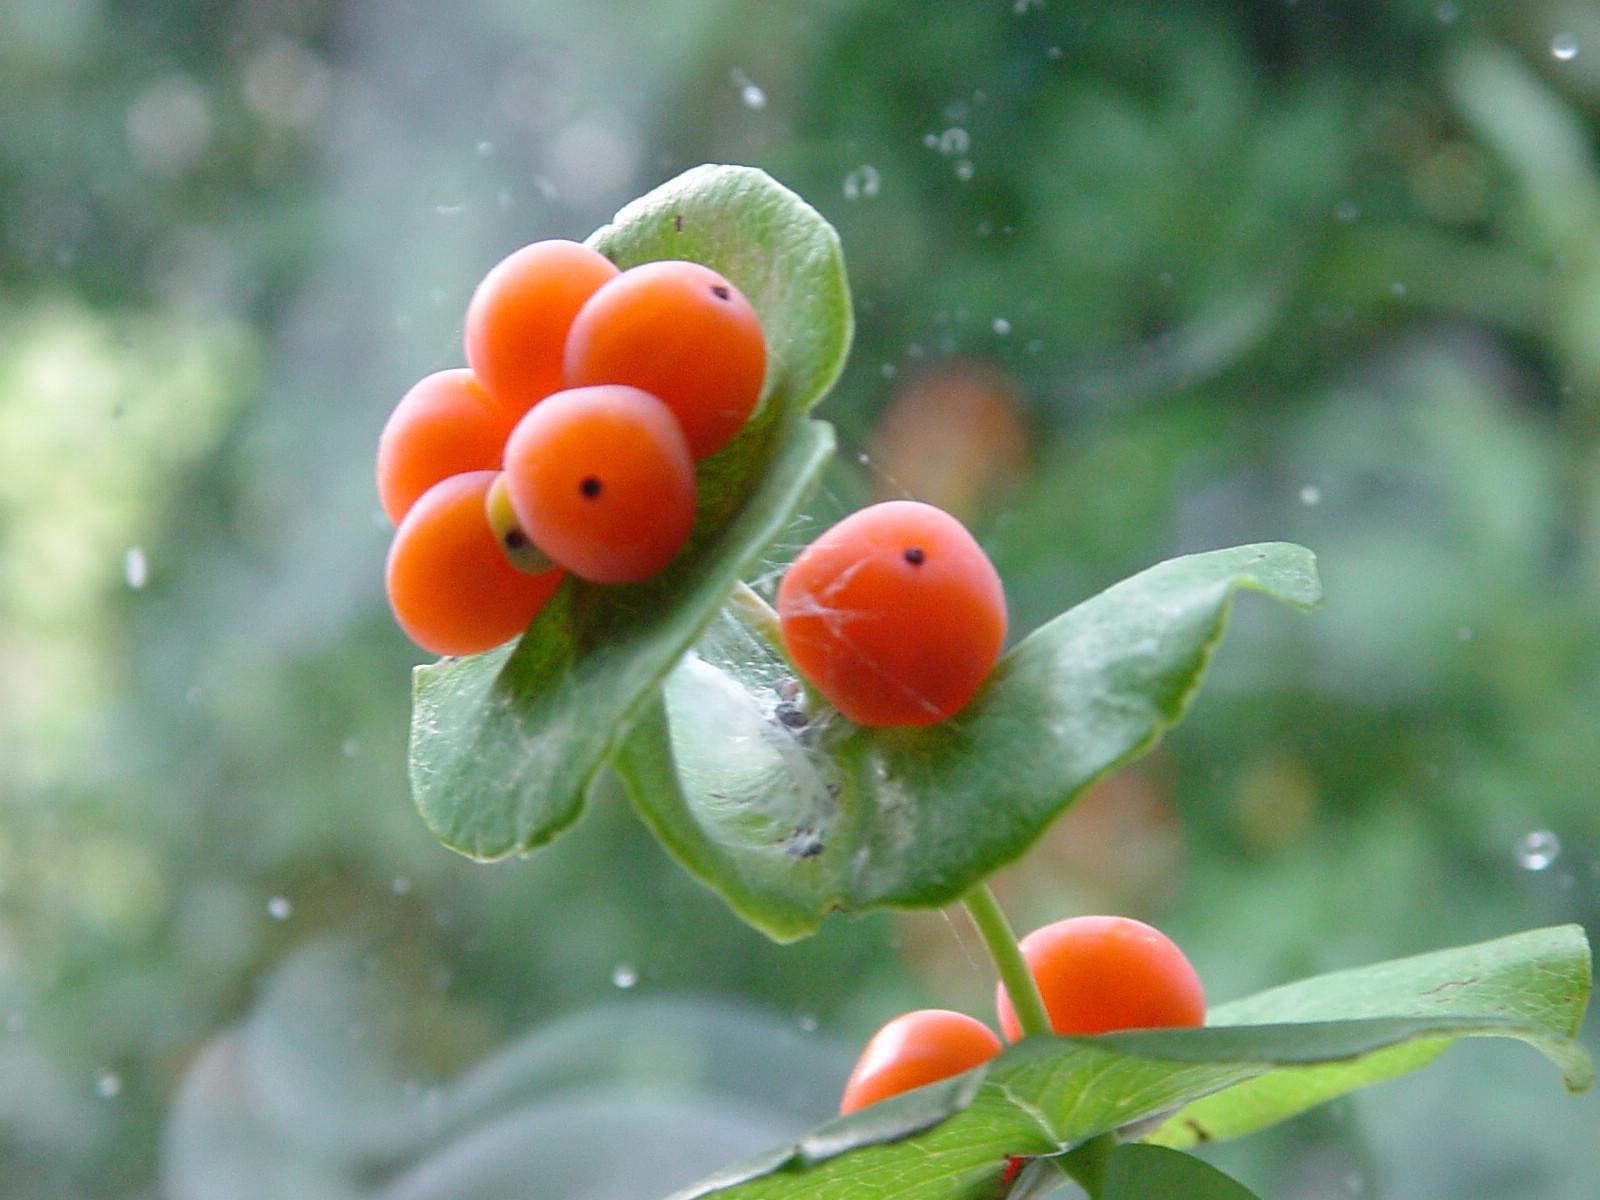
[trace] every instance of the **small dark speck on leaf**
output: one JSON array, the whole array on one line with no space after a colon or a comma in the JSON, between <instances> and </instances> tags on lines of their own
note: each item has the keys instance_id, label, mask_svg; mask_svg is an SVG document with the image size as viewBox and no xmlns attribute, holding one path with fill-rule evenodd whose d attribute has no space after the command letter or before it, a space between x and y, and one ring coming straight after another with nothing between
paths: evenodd
<instances>
[{"instance_id":1,"label":"small dark speck on leaf","mask_svg":"<svg viewBox=\"0 0 1600 1200\"><path fill-rule=\"evenodd\" d=\"M805 712L793 703L786 701L775 707L774 714L779 723L790 729L798 729L806 727L809 723L809 719Z\"/></svg>"},{"instance_id":2,"label":"small dark speck on leaf","mask_svg":"<svg viewBox=\"0 0 1600 1200\"><path fill-rule=\"evenodd\" d=\"M681 233L684 228L684 217L680 214L676 214L674 217L674 225L675 231Z\"/></svg>"},{"instance_id":3,"label":"small dark speck on leaf","mask_svg":"<svg viewBox=\"0 0 1600 1200\"><path fill-rule=\"evenodd\" d=\"M1185 1124L1195 1136L1198 1141L1204 1143L1213 1140L1213 1134L1198 1121L1191 1118L1185 1120Z\"/></svg>"},{"instance_id":4,"label":"small dark speck on leaf","mask_svg":"<svg viewBox=\"0 0 1600 1200\"><path fill-rule=\"evenodd\" d=\"M798 858L810 858L820 855L824 849L824 844L814 830L797 827L787 842L787 847L790 854Z\"/></svg>"},{"instance_id":5,"label":"small dark speck on leaf","mask_svg":"<svg viewBox=\"0 0 1600 1200\"><path fill-rule=\"evenodd\" d=\"M1431 995L1452 989L1470 986L1478 982L1477 977L1461 980L1448 980L1423 991L1421 995Z\"/></svg>"}]
</instances>

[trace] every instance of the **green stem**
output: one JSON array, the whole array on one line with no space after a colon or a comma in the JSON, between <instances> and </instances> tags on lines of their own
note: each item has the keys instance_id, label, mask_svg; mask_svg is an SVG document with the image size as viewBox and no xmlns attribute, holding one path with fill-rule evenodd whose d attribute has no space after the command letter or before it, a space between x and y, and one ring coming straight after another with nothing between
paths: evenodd
<instances>
[{"instance_id":1,"label":"green stem","mask_svg":"<svg viewBox=\"0 0 1600 1200\"><path fill-rule=\"evenodd\" d=\"M784 651L779 615L756 591L743 581L737 581L729 595L728 602L741 621L781 655Z\"/></svg>"},{"instance_id":2,"label":"green stem","mask_svg":"<svg viewBox=\"0 0 1600 1200\"><path fill-rule=\"evenodd\" d=\"M1003 911L989 886L981 883L964 895L963 903L981 936L1010 998L1021 1029L1025 1036L1048 1035L1053 1031L1038 987L1017 945L1017 940Z\"/></svg>"},{"instance_id":3,"label":"green stem","mask_svg":"<svg viewBox=\"0 0 1600 1200\"><path fill-rule=\"evenodd\" d=\"M963 902L995 964L1025 1036L1047 1035L1053 1032L1037 984L1020 951L1013 930L988 884L979 884L965 895ZM1089 1140L1063 1155L1044 1160L1083 1187L1090 1197L1097 1197L1103 1188L1106 1159L1117 1144L1114 1135L1106 1134Z\"/></svg>"}]
</instances>

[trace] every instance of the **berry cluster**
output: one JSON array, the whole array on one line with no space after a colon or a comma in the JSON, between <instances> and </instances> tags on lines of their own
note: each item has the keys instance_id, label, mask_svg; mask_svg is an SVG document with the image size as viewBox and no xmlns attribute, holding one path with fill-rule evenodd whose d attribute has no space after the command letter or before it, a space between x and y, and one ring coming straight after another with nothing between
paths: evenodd
<instances>
[{"instance_id":1,"label":"berry cluster","mask_svg":"<svg viewBox=\"0 0 1600 1200\"><path fill-rule=\"evenodd\" d=\"M1054 1033L1066 1035L1090 1035L1126 1029L1203 1026L1207 1004L1199 978L1182 951L1159 931L1131 918L1083 915L1044 926L1022 939L1018 948L1036 982ZM1000 1053L1002 1042L988 1026L965 1014L942 1010L919 1010L896 1017L870 1038L844 1089L840 1110L845 1115L883 1099L978 1067ZM999 1023L1007 1041L1018 1041L1022 1035L1010 998L1002 984L996 998Z\"/></svg>"},{"instance_id":2,"label":"berry cluster","mask_svg":"<svg viewBox=\"0 0 1600 1200\"><path fill-rule=\"evenodd\" d=\"M747 421L760 399L766 370L766 344L755 310L731 283L707 267L687 261L657 261L622 271L596 251L571 241L549 240L523 247L496 265L476 288L465 315L464 342L468 367L430 374L405 394L381 433L377 463L378 492L385 512L398 526L385 571L390 604L402 629L423 649L446 656L479 653L513 638L531 622L567 573L600 584L639 582L664 568L681 550L692 530L697 498L695 462L723 447Z\"/></svg>"}]
</instances>

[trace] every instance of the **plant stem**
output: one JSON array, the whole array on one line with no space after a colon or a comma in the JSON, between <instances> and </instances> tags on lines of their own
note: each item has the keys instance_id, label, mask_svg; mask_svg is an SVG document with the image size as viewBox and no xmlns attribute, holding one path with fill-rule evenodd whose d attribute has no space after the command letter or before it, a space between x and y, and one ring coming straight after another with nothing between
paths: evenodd
<instances>
[{"instance_id":1,"label":"plant stem","mask_svg":"<svg viewBox=\"0 0 1600 1200\"><path fill-rule=\"evenodd\" d=\"M1020 952L1014 932L988 884L979 884L963 897L963 902L986 945L1013 1005L1019 1025L1025 1036L1047 1035L1053 1032L1036 982ZM1105 1134L1083 1143L1066 1154L1045 1159L1057 1170L1073 1179L1092 1197L1099 1195L1104 1183L1105 1161L1116 1145L1115 1135Z\"/></svg>"},{"instance_id":2,"label":"plant stem","mask_svg":"<svg viewBox=\"0 0 1600 1200\"><path fill-rule=\"evenodd\" d=\"M981 936L1013 1005L1020 1028L1025 1036L1049 1035L1052 1030L1038 987L1019 950L1017 940L1005 915L988 884L980 883L964 896L963 903Z\"/></svg>"},{"instance_id":3,"label":"plant stem","mask_svg":"<svg viewBox=\"0 0 1600 1200\"><path fill-rule=\"evenodd\" d=\"M729 595L728 603L744 624L782 655L784 650L778 614L765 599L745 582L737 581Z\"/></svg>"}]
</instances>

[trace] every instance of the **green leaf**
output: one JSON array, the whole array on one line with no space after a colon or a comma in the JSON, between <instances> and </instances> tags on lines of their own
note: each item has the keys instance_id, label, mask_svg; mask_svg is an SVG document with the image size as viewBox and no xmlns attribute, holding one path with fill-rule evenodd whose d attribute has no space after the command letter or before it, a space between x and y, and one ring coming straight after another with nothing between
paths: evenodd
<instances>
[{"instance_id":1,"label":"green leaf","mask_svg":"<svg viewBox=\"0 0 1600 1200\"><path fill-rule=\"evenodd\" d=\"M540 846L577 819L589 783L631 721L719 608L743 571L783 531L815 484L832 448L832 428L804 418L842 369L853 323L837 235L819 214L763 173L748 168L707 166L693 170L626 207L590 241L623 268L661 258L688 258L718 269L748 296L760 316L770 352L762 405L731 444L699 464L699 507L691 542L667 570L641 584L605 587L569 579L515 647L418 668L415 678L410 767L414 798L431 831L449 847L486 860Z\"/></svg>"},{"instance_id":2,"label":"green leaf","mask_svg":"<svg viewBox=\"0 0 1600 1200\"><path fill-rule=\"evenodd\" d=\"M1297 1096L1287 1086L1275 1089L1271 1120L1283 1119L1330 1096L1396 1075L1396 1056L1416 1050L1408 1065L1419 1066L1462 1037L1498 1036L1527 1042L1550 1058L1573 1091L1592 1083L1593 1066L1574 1038L1589 995L1590 953L1580 927L1564 926L1311 979L1216 1009L1218 1024L1196 1029L1133 1031L1090 1038L1032 1038L1014 1046L985 1068L909 1093L823 1126L798 1142L737 1165L673 1198L691 1200L713 1195L748 1200L844 1200L870 1193L879 1200L953 1200L992 1196L1007 1157L1057 1155L1108 1132L1136 1139L1160 1118L1159 1140L1188 1121L1199 1105L1336 1070L1343 1072L1337 1093L1318 1085ZM1219 1124L1209 1135L1228 1136L1236 1130Z\"/></svg>"},{"instance_id":3,"label":"green leaf","mask_svg":"<svg viewBox=\"0 0 1600 1200\"><path fill-rule=\"evenodd\" d=\"M1568 926L1323 976L1272 990L1212 1010L1207 1023L1217 1026L1403 1016L1413 1018L1462 1010L1456 993L1470 990L1478 1013L1525 1022L1528 1040L1561 1069L1569 1090L1580 1091L1592 1085L1593 1067L1581 1048L1573 1041L1590 992L1590 962L1581 930ZM1269 1074L1184 1107L1153 1134L1150 1140L1177 1147L1246 1134L1362 1086L1414 1070L1442 1052L1448 1043L1435 1041L1401 1045L1355 1063ZM1542 974L1538 987L1527 987L1529 975Z\"/></svg>"},{"instance_id":4,"label":"green leaf","mask_svg":"<svg viewBox=\"0 0 1600 1200\"><path fill-rule=\"evenodd\" d=\"M1232 1178L1192 1156L1154 1145L1126 1144L1114 1151L1107 1162L1105 1181L1098 1200L1157 1200L1163 1198L1190 1200L1260 1200L1254 1193Z\"/></svg>"},{"instance_id":5,"label":"green leaf","mask_svg":"<svg viewBox=\"0 0 1600 1200\"><path fill-rule=\"evenodd\" d=\"M662 703L642 718L615 763L643 816L673 853L749 922L780 941L808 935L831 911L944 905L1021 855L1090 783L1151 747L1183 713L1222 634L1237 589L1255 589L1304 609L1321 600L1312 554L1298 546L1265 543L1181 558L1158 565L1079 605L1031 635L1002 659L983 691L955 718L929 727L876 729L858 727L818 701L802 717L784 699L788 669L775 650L725 618L670 677Z\"/></svg>"}]
</instances>

